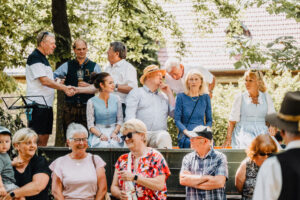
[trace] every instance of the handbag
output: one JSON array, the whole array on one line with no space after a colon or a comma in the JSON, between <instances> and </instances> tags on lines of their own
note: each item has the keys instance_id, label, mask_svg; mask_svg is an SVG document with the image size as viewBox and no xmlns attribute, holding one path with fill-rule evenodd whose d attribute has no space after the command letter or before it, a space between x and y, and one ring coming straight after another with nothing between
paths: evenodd
<instances>
[{"instance_id":1,"label":"handbag","mask_svg":"<svg viewBox=\"0 0 300 200\"><path fill-rule=\"evenodd\" d=\"M104 200L111 200L110 196L108 192L107 191L104 197ZM95 168L96 171L96 166L94 156L92 153L92 158L93 164Z\"/></svg>"},{"instance_id":2,"label":"handbag","mask_svg":"<svg viewBox=\"0 0 300 200\"><path fill-rule=\"evenodd\" d=\"M191 118L194 112L200 98L200 95L196 102L193 108L191 115L190 114L189 118L187 122L187 125L185 126L188 126ZM181 140L184 135L183 132L178 133L180 134L178 140Z\"/></svg>"}]
</instances>

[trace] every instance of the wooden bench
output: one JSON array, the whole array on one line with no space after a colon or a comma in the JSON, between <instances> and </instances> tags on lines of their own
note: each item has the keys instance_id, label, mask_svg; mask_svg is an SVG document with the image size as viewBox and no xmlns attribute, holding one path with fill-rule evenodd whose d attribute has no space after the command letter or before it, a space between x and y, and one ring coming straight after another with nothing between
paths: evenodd
<instances>
[{"instance_id":1,"label":"wooden bench","mask_svg":"<svg viewBox=\"0 0 300 200\"><path fill-rule=\"evenodd\" d=\"M167 162L171 172L171 176L167 179L168 199L185 199L185 188L179 184L179 174L182 162L183 157L188 153L192 151L191 149L175 149L169 150L163 149L159 149L165 158ZM241 162L246 156L245 150L225 149L217 149L217 151L223 152L227 157L228 164L229 178L226 184L226 191L227 199L239 199L240 196L236 189L234 185L235 174L237 169ZM99 155L106 163L106 172L108 187L109 188L111 184L114 171L114 166L119 156L123 154L128 152L128 149L120 148L115 149L103 148L95 148L91 149L88 149L88 152ZM66 147L40 147L38 151L40 155L45 156L48 160L50 162L59 157L65 155L71 151Z\"/></svg>"}]
</instances>

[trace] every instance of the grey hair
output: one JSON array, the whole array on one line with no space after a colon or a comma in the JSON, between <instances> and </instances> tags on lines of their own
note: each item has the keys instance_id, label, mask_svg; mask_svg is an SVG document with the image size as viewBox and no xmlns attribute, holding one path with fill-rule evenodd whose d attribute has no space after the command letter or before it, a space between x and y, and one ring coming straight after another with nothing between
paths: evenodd
<instances>
[{"instance_id":1,"label":"grey hair","mask_svg":"<svg viewBox=\"0 0 300 200\"><path fill-rule=\"evenodd\" d=\"M66 133L66 139L70 140L71 139L72 139L74 134L77 133L84 133L88 138L88 132L86 128L82 125L77 123L71 123L68 127Z\"/></svg>"},{"instance_id":2,"label":"grey hair","mask_svg":"<svg viewBox=\"0 0 300 200\"><path fill-rule=\"evenodd\" d=\"M54 37L56 36L52 33L47 31L44 31L40 32L37 36L37 46L40 46L40 43L46 39L48 37Z\"/></svg>"},{"instance_id":3,"label":"grey hair","mask_svg":"<svg viewBox=\"0 0 300 200\"><path fill-rule=\"evenodd\" d=\"M122 126L120 130L121 134L122 133L127 130L133 130L139 133L145 134L143 135L145 136L144 143L148 142L147 141L147 130L146 126L141 120L137 119L131 119L127 121L122 125Z\"/></svg>"},{"instance_id":4,"label":"grey hair","mask_svg":"<svg viewBox=\"0 0 300 200\"><path fill-rule=\"evenodd\" d=\"M169 72L171 71L173 67L177 67L175 68L180 69L180 60L174 57L172 57L168 59L165 64L165 69L168 73Z\"/></svg>"},{"instance_id":5,"label":"grey hair","mask_svg":"<svg viewBox=\"0 0 300 200\"><path fill-rule=\"evenodd\" d=\"M12 144L15 144L28 141L29 140L34 137L38 138L38 136L35 131L29 128L23 128L19 130L13 135L12 140Z\"/></svg>"},{"instance_id":6,"label":"grey hair","mask_svg":"<svg viewBox=\"0 0 300 200\"><path fill-rule=\"evenodd\" d=\"M126 57L127 49L125 45L121 42L115 41L117 42L114 42L110 43L110 48L111 46L114 52L118 52L119 53L119 57L122 59L126 59Z\"/></svg>"}]
</instances>

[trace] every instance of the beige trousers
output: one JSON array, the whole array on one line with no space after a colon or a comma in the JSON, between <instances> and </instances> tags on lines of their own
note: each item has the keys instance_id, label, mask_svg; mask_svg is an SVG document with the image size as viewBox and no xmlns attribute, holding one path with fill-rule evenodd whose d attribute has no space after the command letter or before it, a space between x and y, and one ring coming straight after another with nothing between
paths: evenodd
<instances>
[{"instance_id":1,"label":"beige trousers","mask_svg":"<svg viewBox=\"0 0 300 200\"><path fill-rule=\"evenodd\" d=\"M147 146L155 148L168 149L172 149L172 140L170 135L167 131L163 130L158 130L160 131L148 131L147 134Z\"/></svg>"}]
</instances>

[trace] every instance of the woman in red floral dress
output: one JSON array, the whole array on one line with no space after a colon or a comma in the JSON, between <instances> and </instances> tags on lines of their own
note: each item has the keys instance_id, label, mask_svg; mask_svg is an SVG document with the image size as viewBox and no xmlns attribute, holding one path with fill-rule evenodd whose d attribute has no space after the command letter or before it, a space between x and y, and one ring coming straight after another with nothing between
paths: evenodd
<instances>
[{"instance_id":1,"label":"woman in red floral dress","mask_svg":"<svg viewBox=\"0 0 300 200\"><path fill-rule=\"evenodd\" d=\"M159 199L163 200L167 199L166 192L167 194L166 181L170 174L170 171L164 157L156 150L147 146L146 143L147 139L146 136L147 130L145 124L141 121L137 119L131 119L124 123L121 129L123 136L122 136L130 152L119 157L115 165L115 170L111 190L112 195L117 198L123 200L155 200Z\"/></svg>"}]
</instances>

